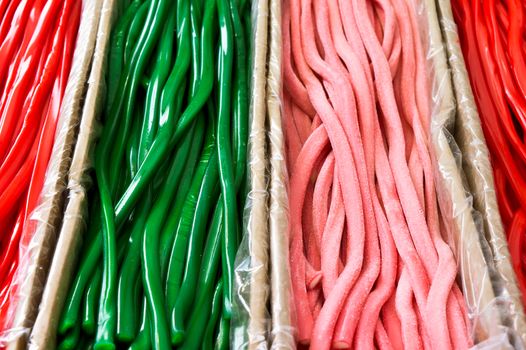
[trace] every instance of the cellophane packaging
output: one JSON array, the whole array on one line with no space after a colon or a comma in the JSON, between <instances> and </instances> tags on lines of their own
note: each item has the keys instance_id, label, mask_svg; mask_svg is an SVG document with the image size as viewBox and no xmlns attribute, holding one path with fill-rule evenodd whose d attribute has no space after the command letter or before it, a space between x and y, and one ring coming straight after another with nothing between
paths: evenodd
<instances>
[{"instance_id":1,"label":"cellophane packaging","mask_svg":"<svg viewBox=\"0 0 526 350\"><path fill-rule=\"evenodd\" d=\"M289 266L288 211L287 180L288 176L287 172L281 110L282 82L282 64L281 0L270 0L268 73L267 78L267 108L270 169L269 194L270 198L269 206L270 278L271 293L270 306L271 317L270 322L270 336L269 343L271 349L295 349L295 344L293 322L294 315L292 305L291 283Z\"/></svg>"},{"instance_id":2,"label":"cellophane packaging","mask_svg":"<svg viewBox=\"0 0 526 350\"><path fill-rule=\"evenodd\" d=\"M267 169L267 144L265 127L266 111L266 72L268 28L268 17L269 5L268 0L255 0L252 6L252 23L250 68L251 66L249 120L249 125L247 187L247 195L244 213L243 234L242 240L236 256L234 289L235 293L233 303L233 315L231 323L231 345L232 349L259 348L266 344L269 312L267 306L269 292L268 255L269 244L268 225L268 201L267 186L268 182Z\"/></svg>"},{"instance_id":3,"label":"cellophane packaging","mask_svg":"<svg viewBox=\"0 0 526 350\"><path fill-rule=\"evenodd\" d=\"M460 271L459 278L467 304L472 327L472 334L476 349L511 348L523 349L526 334L524 315L520 294L512 267L505 236L498 210L489 156L461 51L456 26L452 16L451 5L448 0L421 0L416 3L420 21L420 29L426 32L427 59L429 78L432 83L433 111L431 126L431 139L434 149L439 199L442 210L449 219L447 226L450 244L454 246Z\"/></svg>"},{"instance_id":4,"label":"cellophane packaging","mask_svg":"<svg viewBox=\"0 0 526 350\"><path fill-rule=\"evenodd\" d=\"M43 293L38 315L31 333L28 348L33 349L48 349L55 348L56 342L56 331L62 308L64 303L87 224L88 214L88 192L91 186L91 179L89 175L93 162L93 143L99 133L99 126L97 118L100 114L105 93L105 83L104 74L112 25L116 10L116 0L98 0L91 2L97 10L82 15L92 20L90 39L94 41L90 57L90 63L86 72L83 100L84 104L78 112L81 116L77 141L72 154L71 164L66 184L67 201L64 210L64 217L60 230L56 247Z\"/></svg>"},{"instance_id":5,"label":"cellophane packaging","mask_svg":"<svg viewBox=\"0 0 526 350\"><path fill-rule=\"evenodd\" d=\"M281 119L281 0L258 0L253 2L252 17L253 28L252 37L250 124L248 171L248 194L245 208L243 240L237 254L235 268L235 297L231 336L231 349L294 349L295 345L290 296L291 291L288 263L288 204L286 188L287 180Z\"/></svg>"}]
</instances>

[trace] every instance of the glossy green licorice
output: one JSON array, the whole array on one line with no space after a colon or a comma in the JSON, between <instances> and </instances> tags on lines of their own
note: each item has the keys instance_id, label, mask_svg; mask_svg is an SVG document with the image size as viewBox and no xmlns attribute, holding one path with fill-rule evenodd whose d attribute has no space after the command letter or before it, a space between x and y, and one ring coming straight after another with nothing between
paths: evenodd
<instances>
[{"instance_id":1,"label":"glossy green licorice","mask_svg":"<svg viewBox=\"0 0 526 350\"><path fill-rule=\"evenodd\" d=\"M175 6L172 6L169 11L167 21L162 33L155 60L155 67L149 80L146 96L146 101L139 145L138 164L140 166L147 154L155 137L159 120L160 95L163 87L168 77L170 71L170 67L172 63L173 48L176 26ZM177 31L182 28L177 27Z\"/></svg>"},{"instance_id":2,"label":"glossy green licorice","mask_svg":"<svg viewBox=\"0 0 526 350\"><path fill-rule=\"evenodd\" d=\"M170 346L168 319L166 315L165 300L159 255L160 249L160 232L159 223L163 220L167 213L171 200L175 194L183 171L183 167L185 163L193 141L194 131L192 127L184 139L179 149L169 172L161 194L158 198L150 213L144 229L142 245L143 287L148 303L148 308L153 330L155 337L153 344L153 349L163 349Z\"/></svg>"},{"instance_id":3,"label":"glossy green licorice","mask_svg":"<svg viewBox=\"0 0 526 350\"><path fill-rule=\"evenodd\" d=\"M240 4L237 7L234 0L230 3L235 42L235 63L236 71L234 75L234 90L232 107L233 109L233 147L234 155L236 192L238 191L245 177L248 135L248 80L247 57L246 40L243 25L239 15L244 12L244 4Z\"/></svg>"},{"instance_id":4,"label":"glossy green licorice","mask_svg":"<svg viewBox=\"0 0 526 350\"><path fill-rule=\"evenodd\" d=\"M237 246L238 215L232 154L230 112L231 114L231 100L230 96L232 77L232 70L234 55L234 49L233 30L231 17L230 0L218 0L218 11L220 31L220 44L218 64L219 90L217 141L219 158L220 180L224 209L224 225L222 266L224 277L224 304L223 313L228 320L231 315L232 305L231 305L234 263Z\"/></svg>"},{"instance_id":5,"label":"glossy green licorice","mask_svg":"<svg viewBox=\"0 0 526 350\"><path fill-rule=\"evenodd\" d=\"M95 349L112 349L123 344L132 349L167 349L177 345L184 348L227 348L232 294L233 264L241 230L243 195L240 191L245 183L248 128L248 51L249 6L245 0L133 0L126 7L114 30L109 64L107 107L105 111L104 128L96 151L95 166L99 203L91 220L83 254L59 326L63 347L80 346L86 335L95 334Z\"/></svg>"},{"instance_id":6,"label":"glossy green licorice","mask_svg":"<svg viewBox=\"0 0 526 350\"><path fill-rule=\"evenodd\" d=\"M193 300L203 242L206 232L207 219L212 203L216 197L215 190L218 174L217 167L214 162L209 162L209 164L198 192L195 208L189 232L184 231L187 211L184 212L176 237L172 257L175 252L183 258L171 261L170 268L170 275L175 276L176 286L181 280L181 287L172 312L172 342L179 345L182 341L184 336L184 318ZM192 94L196 93L202 72L200 49L202 12L202 5L200 0L192 0L190 7L190 21L194 35L192 42ZM214 123L215 117L213 103L208 102L208 121ZM185 248L187 239L189 241L183 280L180 278L183 267L184 253L181 249ZM180 211L181 206L174 209ZM171 299L169 305L173 305ZM179 213L175 213L178 218Z\"/></svg>"},{"instance_id":7,"label":"glossy green licorice","mask_svg":"<svg viewBox=\"0 0 526 350\"><path fill-rule=\"evenodd\" d=\"M150 190L137 208L134 223L131 234L130 239L127 243L128 247L124 261L119 274L117 304L118 309L116 335L118 340L124 342L128 342L134 339L138 322L135 308L130 306L141 301L131 291L136 288L135 286L140 277L140 250L143 232L146 221L147 215L150 210L152 201L152 194Z\"/></svg>"},{"instance_id":8,"label":"glossy green licorice","mask_svg":"<svg viewBox=\"0 0 526 350\"><path fill-rule=\"evenodd\" d=\"M119 81L123 68L123 59L126 31L133 19L140 5L140 0L134 0L126 10L123 15L119 20L114 29L114 32L112 36L109 58L108 79L108 89L106 105L109 107L113 101L118 87ZM109 109L108 107L107 113L109 113Z\"/></svg>"},{"instance_id":9,"label":"glossy green licorice","mask_svg":"<svg viewBox=\"0 0 526 350\"><path fill-rule=\"evenodd\" d=\"M212 169L217 166L217 161L215 139L215 131L214 122L208 123L207 132L205 143L192 183L188 192L176 231L174 244L173 244L168 267L165 287L166 301L167 309L171 311L174 307L179 293L182 280L184 264L188 240L188 234L191 230L202 184L207 175L211 177ZM172 337L175 336L173 325L172 326Z\"/></svg>"},{"instance_id":10,"label":"glossy green licorice","mask_svg":"<svg viewBox=\"0 0 526 350\"><path fill-rule=\"evenodd\" d=\"M96 338L97 339L96 348L105 349L111 349L115 348L113 339L115 327L114 323L116 306L114 300L114 293L117 268L115 229L113 215L111 196L110 191L107 186L108 181L102 164L102 160L96 160L96 169L97 179L99 186L99 192L101 200L103 225L102 228L104 252L103 257L103 273L99 309L98 326Z\"/></svg>"},{"instance_id":11,"label":"glossy green licorice","mask_svg":"<svg viewBox=\"0 0 526 350\"><path fill-rule=\"evenodd\" d=\"M214 349L217 350L228 350L229 348L229 342L230 324L230 320L224 317L225 313L223 309L222 315L219 321L219 331L216 338Z\"/></svg>"},{"instance_id":12,"label":"glossy green licorice","mask_svg":"<svg viewBox=\"0 0 526 350\"><path fill-rule=\"evenodd\" d=\"M187 350L198 349L200 346L204 349L213 349L213 339L215 327L220 316L222 300L223 284L222 280L220 278L211 298L210 295L199 300L196 309L210 317L203 317L206 315L197 316L190 319L189 326L190 330L187 335L184 343L181 348Z\"/></svg>"},{"instance_id":13,"label":"glossy green licorice","mask_svg":"<svg viewBox=\"0 0 526 350\"><path fill-rule=\"evenodd\" d=\"M73 350L77 348L80 338L80 325L76 324L68 333L60 343L58 347L58 349L63 350Z\"/></svg>"},{"instance_id":14,"label":"glossy green licorice","mask_svg":"<svg viewBox=\"0 0 526 350\"><path fill-rule=\"evenodd\" d=\"M82 330L86 333L92 335L94 334L96 328L96 324L98 307L98 298L100 294L101 283L102 277L102 271L99 269L97 269L91 280L89 286L88 284L87 291L85 297L83 314L82 323Z\"/></svg>"},{"instance_id":15,"label":"glossy green licorice","mask_svg":"<svg viewBox=\"0 0 526 350\"><path fill-rule=\"evenodd\" d=\"M138 335L130 346L129 350L147 350L151 349L151 344L150 323L148 313L148 306L146 298L143 298L142 302L141 323L140 329Z\"/></svg>"},{"instance_id":16,"label":"glossy green licorice","mask_svg":"<svg viewBox=\"0 0 526 350\"><path fill-rule=\"evenodd\" d=\"M119 219L120 215L126 216L133 207L143 191L151 179L159 165L163 162L170 150L178 143L206 102L209 97L213 87L214 78L213 71L213 63L214 37L215 29L212 25L216 14L214 10L215 0L207 0L205 10L203 23L201 53L201 73L202 78L199 83L196 94L191 100L178 121L174 132L171 130L159 131L157 138L153 142L151 149L141 167L126 191L120 199L115 208L116 218ZM182 46L181 49L184 50L189 46Z\"/></svg>"},{"instance_id":17,"label":"glossy green licorice","mask_svg":"<svg viewBox=\"0 0 526 350\"><path fill-rule=\"evenodd\" d=\"M135 210L132 221L127 221L127 230L131 231L129 239L122 246L125 250L123 261L120 265L117 293L117 315L116 340L123 342L129 342L134 339L138 321L138 315L137 308L129 306L139 303L140 297L137 290L140 283L139 273L140 269L140 243L147 215L151 207L152 199L152 190L146 192L146 194ZM138 168L141 131L140 125L142 105L139 105L136 111L127 152L127 157L130 179L135 175Z\"/></svg>"},{"instance_id":18,"label":"glossy green licorice","mask_svg":"<svg viewBox=\"0 0 526 350\"><path fill-rule=\"evenodd\" d=\"M214 339L215 331L219 322L221 318L221 311L223 302L222 299L222 294L223 290L218 290L223 287L221 281L217 285L214 292L213 299L211 315L205 331L203 342L203 349L211 349L214 344Z\"/></svg>"},{"instance_id":19,"label":"glossy green licorice","mask_svg":"<svg viewBox=\"0 0 526 350\"><path fill-rule=\"evenodd\" d=\"M188 319L191 309L189 306L195 301L200 299L195 297L196 286L198 285L205 289L208 289L208 278L213 282L217 273L217 263L219 259L219 250L213 257L210 251L212 248L209 244L208 239L216 234L218 228L222 223L222 203L217 201L217 190L210 188L213 183L215 186L218 178L218 167L212 169L208 169L210 176L206 177L207 183L202 180L199 192L198 207L194 213L194 217L189 236L183 234L176 240L178 245L174 245L174 251L181 251L181 257L172 268L177 265L178 277L179 282L184 263L184 276L181 282L181 287L176 299L176 303L173 307L172 316L172 324L173 330L177 333L176 340L180 342L183 339L185 331L184 322ZM197 220L207 222L202 219L204 210L209 213L211 203L216 203L213 217L208 232L208 237L207 239L205 233L206 227L200 222L196 222ZM208 102L208 118L216 118L216 111L211 102ZM189 241L188 248L184 252L180 244L187 237ZM207 268L216 261L216 268L209 272ZM202 247L206 238L207 241L204 253ZM209 198L208 202L204 203L205 198ZM217 234L218 242L221 236ZM207 318L204 312L201 316ZM207 274L213 275L211 278ZM209 294L213 291L209 290Z\"/></svg>"},{"instance_id":20,"label":"glossy green licorice","mask_svg":"<svg viewBox=\"0 0 526 350\"><path fill-rule=\"evenodd\" d=\"M166 276L171 249L174 241L182 209L196 169L202 149L205 135L206 124L204 118L198 118L196 121L195 130L190 151L186 162L183 166L181 178L179 185L173 198L175 198L167 215L167 220L162 229L160 248L161 262L161 274L164 282L166 280Z\"/></svg>"},{"instance_id":21,"label":"glossy green licorice","mask_svg":"<svg viewBox=\"0 0 526 350\"><path fill-rule=\"evenodd\" d=\"M124 33L140 4L140 1L133 1L115 27L111 43L108 83L108 92L107 99L108 105L113 99L117 88L119 77L122 71L122 58ZM92 277L85 300L84 310L85 314L83 321L84 327L86 332L93 332L94 322L93 316L95 302L93 298L98 297L98 291L100 283L100 272L96 276ZM100 208L100 198L96 197L91 200L95 204L90 211L91 216L96 218L90 226L87 236L87 241L91 242L96 236L97 231L100 226L99 214ZM73 313L64 313L59 331L63 334L73 327L78 310ZM79 293L76 301L79 302L82 295Z\"/></svg>"},{"instance_id":22,"label":"glossy green licorice","mask_svg":"<svg viewBox=\"0 0 526 350\"><path fill-rule=\"evenodd\" d=\"M135 8L134 17L126 33L126 38L123 55L120 59L123 59L124 64L129 64L134 49L137 43L139 36L142 31L145 24L146 17L151 0L149 0L142 3L138 9Z\"/></svg>"},{"instance_id":23,"label":"glossy green licorice","mask_svg":"<svg viewBox=\"0 0 526 350\"><path fill-rule=\"evenodd\" d=\"M188 329L185 339L184 346L191 349L196 342L204 337L204 341L209 340L210 347L205 347L203 342L203 348L212 348L215 325L220 314L222 302L222 282L217 286L221 289L214 292L214 285L218 272L220 259L223 216L223 206L221 201L218 201L210 227L203 255L201 270L199 276L197 295L195 299L197 302L191 312L188 323Z\"/></svg>"},{"instance_id":24,"label":"glossy green licorice","mask_svg":"<svg viewBox=\"0 0 526 350\"><path fill-rule=\"evenodd\" d=\"M232 15L235 31L240 31L240 35L236 34L236 52L237 70L235 78L233 102L234 123L233 128L234 134L233 143L234 153L236 191L238 191L244 179L246 164L246 149L248 122L247 115L248 104L246 100L247 82L246 56L245 39L242 30L242 24L239 18L238 10L232 2ZM213 250L206 250L203 259L204 270L200 275L199 286L201 286L198 296L194 299L194 294L196 287L196 271L200 265L201 261L191 254L197 254L192 249L192 244L190 244L190 249L186 259L186 269L181 291L174 309L174 315L175 327L182 333L184 329L183 322L187 318L188 306L194 300L201 300L211 297L211 290L216 269L210 269L217 261L219 255L216 250L214 255L209 253ZM211 227L210 237L218 238L220 231L217 230L217 218L222 217L223 209L221 204L216 209ZM195 312L191 314L194 323L200 317L206 319L207 315L206 311L199 309L199 317ZM214 237L213 234L214 230L219 234ZM199 334L192 326L192 332ZM207 247L217 247L217 245L207 245ZM210 270L213 270L212 277L210 279ZM196 239L195 244L200 242Z\"/></svg>"},{"instance_id":25,"label":"glossy green licorice","mask_svg":"<svg viewBox=\"0 0 526 350\"><path fill-rule=\"evenodd\" d=\"M156 56L156 65L148 84L142 125L132 129L140 134L137 152L130 152L130 163L140 165L143 160L155 136L159 115L158 109L160 97L160 91L167 78L171 62L173 42L175 31L175 13L173 8L168 16L167 23L163 30ZM148 200L139 204L139 212L136 219L137 224L134 228L130 242L127 257L121 269L118 292L118 308L117 337L120 341L129 342L134 339L137 325L137 316L135 309L129 306L137 302L129 291L133 289L137 279L141 260L140 255L144 231L148 225L147 219L152 207L148 204L152 201ZM184 148L180 153L185 154ZM170 172L169 176L174 175Z\"/></svg>"},{"instance_id":26,"label":"glossy green licorice","mask_svg":"<svg viewBox=\"0 0 526 350\"><path fill-rule=\"evenodd\" d=\"M118 144L113 137L119 128L119 113L123 108L127 87L137 85L139 77L151 50L153 43L158 35L167 6L166 1L151 1L146 22L152 24L144 28L138 43L134 56L128 68L124 68L123 78L119 79L119 84L110 114L113 118L107 121L98 148L98 154L108 155L113 148L111 144L116 143L117 148L125 148L122 144ZM99 323L101 346L105 347L104 343L109 343L111 349L112 339L107 339L114 324L115 296L115 280L109 277L115 275L113 247L115 226L119 227L131 212L123 213L116 212L113 221L113 214L111 198L109 192L107 175L104 169L107 164L100 155L96 165L99 189L101 193L101 201L105 218L102 232L104 233L107 255L105 261L107 279L103 278L103 292L101 296L101 310L100 319L111 321ZM59 327L59 332L64 333L73 326L77 317L84 289L97 262L101 253L102 241L102 236L98 235L96 239L91 242L86 259L82 261L66 304L65 311ZM113 173L118 173L119 162L112 162ZM126 94L132 97L128 99L128 106L133 105L133 94ZM127 72L134 72L128 75Z\"/></svg>"},{"instance_id":27,"label":"glossy green licorice","mask_svg":"<svg viewBox=\"0 0 526 350\"><path fill-rule=\"evenodd\" d=\"M98 305L101 285L102 273L101 269L97 269L93 275L84 297L84 305L82 323L82 330L87 334L93 335L96 328ZM124 258L125 252L125 242L129 239L129 235L124 235L119 238L117 246L118 246L118 263L121 264Z\"/></svg>"},{"instance_id":28,"label":"glossy green licorice","mask_svg":"<svg viewBox=\"0 0 526 350\"><path fill-rule=\"evenodd\" d=\"M205 237L207 222L212 208L213 200L217 198L218 192L217 183L219 176L218 159L214 152L210 159L204 176L197 190L195 198L196 204L193 216L189 217L190 222L187 230L181 230L180 235L188 244L184 247L186 251L186 261L184 268L184 274L176 301L175 305L172 311L172 341L176 344L180 344L184 338L184 317L191 306L194 299L195 288L197 281L201 255ZM176 252L172 251L172 257L175 253L179 256L184 256L182 251Z\"/></svg>"}]
</instances>

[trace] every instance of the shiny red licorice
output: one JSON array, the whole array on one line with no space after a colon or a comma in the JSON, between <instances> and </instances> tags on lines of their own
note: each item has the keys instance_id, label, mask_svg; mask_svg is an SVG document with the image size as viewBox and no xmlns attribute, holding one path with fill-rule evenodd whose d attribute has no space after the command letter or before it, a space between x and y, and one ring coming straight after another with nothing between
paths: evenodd
<instances>
[{"instance_id":1,"label":"shiny red licorice","mask_svg":"<svg viewBox=\"0 0 526 350\"><path fill-rule=\"evenodd\" d=\"M490 150L495 179L496 192L501 214L506 231L513 265L519 281L519 285L524 299L526 295L526 148L525 140L526 124L526 7L522 0L510 0L506 1L492 0L473 1L469 0L453 0L452 4L461 44L485 135Z\"/></svg>"},{"instance_id":2,"label":"shiny red licorice","mask_svg":"<svg viewBox=\"0 0 526 350\"><path fill-rule=\"evenodd\" d=\"M26 0L6 1L0 0L0 349L2 345L1 335L10 325L12 313L10 302L17 292L16 283L18 267L25 263L23 251L30 241L33 233L28 219L37 206L54 143L60 109L71 67L79 24L82 2L74 0Z\"/></svg>"}]
</instances>

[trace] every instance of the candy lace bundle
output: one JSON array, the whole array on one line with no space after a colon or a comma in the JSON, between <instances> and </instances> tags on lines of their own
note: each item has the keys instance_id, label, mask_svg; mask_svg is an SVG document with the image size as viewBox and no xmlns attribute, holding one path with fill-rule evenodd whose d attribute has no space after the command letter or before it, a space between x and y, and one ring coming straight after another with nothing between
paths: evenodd
<instances>
[{"instance_id":1,"label":"candy lace bundle","mask_svg":"<svg viewBox=\"0 0 526 350\"><path fill-rule=\"evenodd\" d=\"M297 318L299 344L309 344L313 349L350 348L418 348L462 349L471 346L470 327L462 292L456 283L457 265L453 251L444 239L443 217L438 207L429 142L429 130L431 107L422 42L417 25L415 3L410 0L354 1L290 0L284 3L283 16L284 124L289 175L290 235L290 258L292 282Z\"/></svg>"},{"instance_id":2,"label":"candy lace bundle","mask_svg":"<svg viewBox=\"0 0 526 350\"><path fill-rule=\"evenodd\" d=\"M108 86L102 133L95 150L96 191L92 194L88 227L79 261L58 324L57 334L60 349L114 349L126 346L135 349L198 348L228 348L230 320L232 313L233 266L238 245L244 196L248 129L248 60L250 47L246 33L250 32L249 1L211 0L118 1L123 10L113 30L107 78Z\"/></svg>"}]
</instances>

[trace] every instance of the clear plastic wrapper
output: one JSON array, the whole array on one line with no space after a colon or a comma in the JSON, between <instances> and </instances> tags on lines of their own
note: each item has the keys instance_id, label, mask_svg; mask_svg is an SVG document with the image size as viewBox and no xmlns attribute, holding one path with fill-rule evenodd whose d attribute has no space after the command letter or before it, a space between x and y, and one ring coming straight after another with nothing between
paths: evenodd
<instances>
[{"instance_id":1,"label":"clear plastic wrapper","mask_svg":"<svg viewBox=\"0 0 526 350\"><path fill-rule=\"evenodd\" d=\"M243 237L236 256L235 271L233 310L230 339L232 349L266 349L269 325L269 313L267 306L270 290L268 264L269 259L268 184L267 136L266 131L266 85L269 0L257 0L252 2L251 71L250 83L251 81L249 116L249 128L247 185L248 190L244 213L244 228Z\"/></svg>"},{"instance_id":2,"label":"clear plastic wrapper","mask_svg":"<svg viewBox=\"0 0 526 350\"><path fill-rule=\"evenodd\" d=\"M281 0L270 0L268 73L267 82L267 105L270 173L269 192L270 199L269 204L270 267L271 294L270 303L271 316L270 349L295 349L295 344L293 322L293 313L291 297L291 286L289 266L288 211L288 200L286 188L287 184L287 173L284 148L284 138L281 115L282 49L281 16Z\"/></svg>"},{"instance_id":3,"label":"clear plastic wrapper","mask_svg":"<svg viewBox=\"0 0 526 350\"><path fill-rule=\"evenodd\" d=\"M484 228L485 238L487 240L496 274L492 277L495 293L500 302L505 324L518 336L522 339L523 344L526 340L526 326L522 301L514 272L511 263L508 247L497 204L489 154L484 138L465 66L449 1L437 0L437 6L441 15L441 27L445 40L448 53L448 58L452 71L452 76L457 102L457 119L464 127L457 128L455 136L459 147L464 156L463 168L467 176L468 184L472 194L474 209L483 214L481 219Z\"/></svg>"},{"instance_id":4,"label":"clear plastic wrapper","mask_svg":"<svg viewBox=\"0 0 526 350\"><path fill-rule=\"evenodd\" d=\"M250 119L251 131L249 141L249 190L245 213L245 230L242 243L236 257L236 308L232 322L231 345L232 349L295 349L293 319L288 252L288 217L287 178L281 115L281 46L281 0L254 1L253 14L253 40L252 81Z\"/></svg>"},{"instance_id":5,"label":"clear plastic wrapper","mask_svg":"<svg viewBox=\"0 0 526 350\"><path fill-rule=\"evenodd\" d=\"M421 30L426 32L427 61L429 78L432 85L433 110L431 124L431 141L433 145L440 207L445 217L449 219L446 225L450 245L454 246L459 267L460 282L468 308L475 348L480 349L507 348L524 348L524 314L519 292L511 265L506 242L497 208L490 162L487 149L474 102L461 51L449 1L441 0L422 0L417 2Z\"/></svg>"},{"instance_id":6,"label":"clear plastic wrapper","mask_svg":"<svg viewBox=\"0 0 526 350\"><path fill-rule=\"evenodd\" d=\"M112 25L116 9L116 0L102 0L93 2L96 9L84 15L93 19L89 40L93 40L94 46L89 54L90 62L85 73L83 88L84 107L79 110L80 118L79 132L73 153L67 181L67 201L64 211L64 217L42 297L39 312L30 336L28 349L40 349L55 348L56 336L56 330L81 245L82 241L82 235L86 228L88 215L88 192L92 182L89 173L92 166L92 154L94 141L100 130L97 118L100 114L105 94L105 86L104 71L106 63Z\"/></svg>"},{"instance_id":7,"label":"clear plastic wrapper","mask_svg":"<svg viewBox=\"0 0 526 350\"><path fill-rule=\"evenodd\" d=\"M66 198L69 171L81 121L81 113L85 104L86 83L91 66L99 22L101 16L102 0L82 1L81 19L71 69L60 111L53 148L46 173L45 181L39 199L39 203L35 210L29 214L22 236L19 251L19 259L20 263L11 287L14 292L12 293L8 318L11 328L0 334L0 347L4 346L8 349L25 349L33 326L38 313L42 295L47 280L49 267L55 251L55 247L63 218L63 210ZM53 348L41 345L37 348Z\"/></svg>"}]
</instances>

